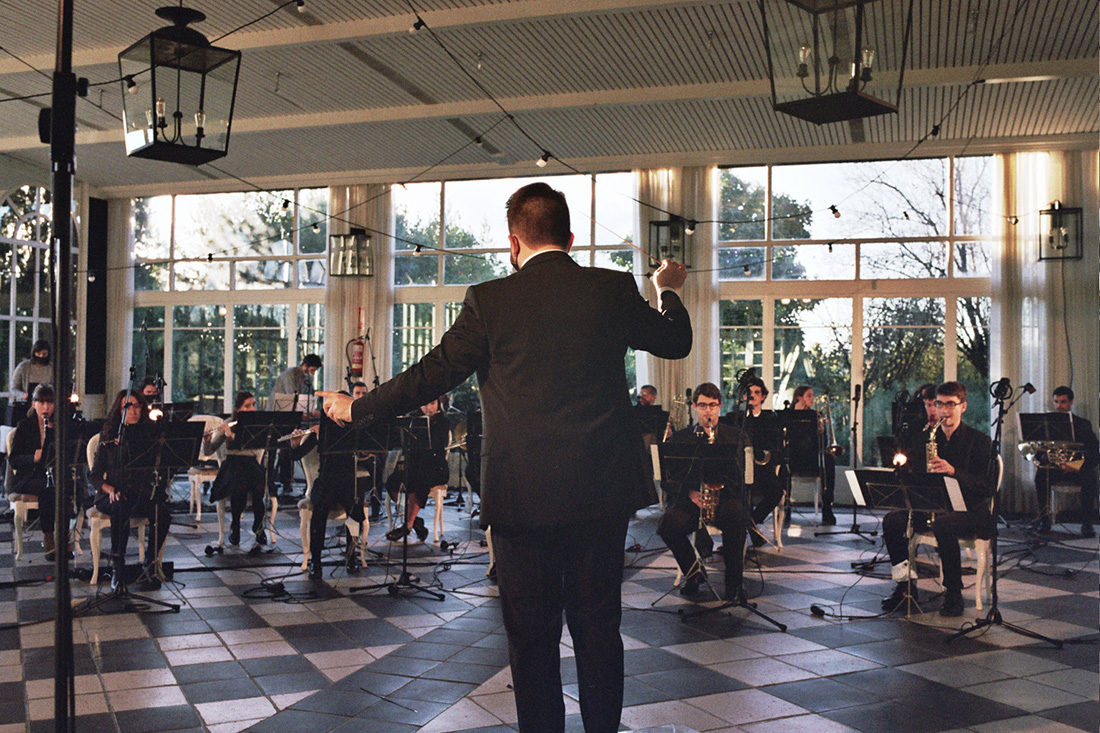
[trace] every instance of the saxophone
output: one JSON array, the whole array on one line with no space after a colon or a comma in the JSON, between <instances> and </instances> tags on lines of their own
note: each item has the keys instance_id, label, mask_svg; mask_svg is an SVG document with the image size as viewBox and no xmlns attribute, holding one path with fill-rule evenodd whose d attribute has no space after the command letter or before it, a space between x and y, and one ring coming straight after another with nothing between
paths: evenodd
<instances>
[{"instance_id":1,"label":"saxophone","mask_svg":"<svg viewBox=\"0 0 1100 733\"><path fill-rule=\"evenodd\" d=\"M926 445L926 468L932 460L938 459L938 447L936 441L936 435L943 423L943 419L939 419L929 430L929 434L928 441Z\"/></svg>"},{"instance_id":2,"label":"saxophone","mask_svg":"<svg viewBox=\"0 0 1100 733\"><path fill-rule=\"evenodd\" d=\"M700 488L701 497L700 518L699 527L703 528L714 521L719 500L719 492L723 486L701 483ZM706 432L707 443L713 445L715 441L716 433L716 428L711 428L708 432L704 427L700 425L697 430Z\"/></svg>"}]
</instances>

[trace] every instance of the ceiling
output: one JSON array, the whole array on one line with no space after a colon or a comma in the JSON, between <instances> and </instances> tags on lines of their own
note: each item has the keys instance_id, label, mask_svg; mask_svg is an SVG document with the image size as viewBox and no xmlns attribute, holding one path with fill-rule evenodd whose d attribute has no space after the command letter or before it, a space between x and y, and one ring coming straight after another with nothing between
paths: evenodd
<instances>
[{"instance_id":1,"label":"ceiling","mask_svg":"<svg viewBox=\"0 0 1100 733\"><path fill-rule=\"evenodd\" d=\"M1099 87L1097 63L1098 9L1097 0L915 0L911 43L898 114L821 127L772 111L758 1L560 0L339 0L308 0L300 14L293 3L216 43L243 54L229 155L200 168L126 157L122 146L120 84L99 86L78 102L77 175L104 196L239 189L249 184L263 187L530 174L543 149L556 158L542 172L615 170L675 164L722 164L899 157L926 136L916 155L1097 145ZM75 0L74 70L94 83L117 79L120 50L163 24L153 13L165 0ZM56 40L57 13L33 2L0 1L0 98L49 92ZM37 141L37 115L49 97L0 103L0 164L48 167L49 149ZM875 74L883 97L894 95L905 0L876 0L867 33L878 48ZM277 9L279 0L187 1L209 17L196 27L212 39ZM799 41L790 4L777 3L769 22L777 47L794 49ZM779 89L794 89L792 51L782 58ZM428 27L413 34L414 5Z\"/></svg>"}]
</instances>

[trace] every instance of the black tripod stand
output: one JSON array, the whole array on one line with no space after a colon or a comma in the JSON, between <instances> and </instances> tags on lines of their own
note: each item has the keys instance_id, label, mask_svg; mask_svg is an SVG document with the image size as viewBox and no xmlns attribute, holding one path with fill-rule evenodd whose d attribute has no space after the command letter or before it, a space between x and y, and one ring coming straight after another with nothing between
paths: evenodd
<instances>
[{"instance_id":1,"label":"black tripod stand","mask_svg":"<svg viewBox=\"0 0 1100 733\"><path fill-rule=\"evenodd\" d=\"M985 616L975 620L974 624L951 635L944 641L948 643L975 631L994 625L1001 626L1023 636L1051 643L1058 649L1063 648L1063 642L1028 629L1004 621L998 607L998 590L997 559L999 530L994 520L990 550L992 558L991 567L991 605ZM997 407L997 415L993 422L994 433L990 455L990 473L997 477L998 483L994 491L991 513L992 518L996 518L999 512L1000 464L998 460L1001 446L1003 421L1010 408L1025 394L1026 390L1022 387L1019 393L1008 405L1004 404L1012 398L1013 390L1009 381L1005 378L991 385L990 392Z\"/></svg>"},{"instance_id":2,"label":"black tripod stand","mask_svg":"<svg viewBox=\"0 0 1100 733\"><path fill-rule=\"evenodd\" d=\"M862 531L859 523L858 514L859 504L853 500L853 515L851 528L847 530L815 531L815 536L837 535L844 534L853 534L869 542L874 543L873 537L877 536L877 530ZM850 445L851 455L851 469L856 470L858 466L857 446L859 405L862 394L862 384L856 384L853 400L854 405L851 429L851 441Z\"/></svg>"}]
</instances>

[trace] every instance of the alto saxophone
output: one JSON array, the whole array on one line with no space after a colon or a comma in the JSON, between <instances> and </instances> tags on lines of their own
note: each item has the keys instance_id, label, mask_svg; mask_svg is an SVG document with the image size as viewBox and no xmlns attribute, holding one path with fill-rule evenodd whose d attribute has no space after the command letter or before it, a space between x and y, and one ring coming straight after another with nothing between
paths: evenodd
<instances>
[{"instance_id":1,"label":"alto saxophone","mask_svg":"<svg viewBox=\"0 0 1100 733\"><path fill-rule=\"evenodd\" d=\"M928 441L926 445L926 469L930 462L938 458L938 447L936 441L936 435L944 421L940 418L929 430L929 434Z\"/></svg>"},{"instance_id":2,"label":"alto saxophone","mask_svg":"<svg viewBox=\"0 0 1100 733\"><path fill-rule=\"evenodd\" d=\"M714 521L719 500L719 492L723 486L704 483L701 483L700 488L701 497L700 516L700 528L704 528L707 524L712 524ZM715 441L716 433L716 428L711 428L707 433L707 443L713 445Z\"/></svg>"}]
</instances>

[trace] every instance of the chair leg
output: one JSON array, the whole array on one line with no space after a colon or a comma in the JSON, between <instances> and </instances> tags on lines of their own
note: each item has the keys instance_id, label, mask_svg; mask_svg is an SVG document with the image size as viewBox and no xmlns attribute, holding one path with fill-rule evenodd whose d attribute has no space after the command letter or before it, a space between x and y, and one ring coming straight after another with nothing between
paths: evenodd
<instances>
[{"instance_id":1,"label":"chair leg","mask_svg":"<svg viewBox=\"0 0 1100 733\"><path fill-rule=\"evenodd\" d=\"M26 520L26 509L23 502L16 502L14 514L14 529L13 540L15 552L15 559L17 563L22 558L23 540L23 532Z\"/></svg>"},{"instance_id":2,"label":"chair leg","mask_svg":"<svg viewBox=\"0 0 1100 733\"><path fill-rule=\"evenodd\" d=\"M303 572L307 571L309 562L311 549L310 542L310 528L312 513L312 508L300 508L300 528L303 557L301 568Z\"/></svg>"},{"instance_id":3,"label":"chair leg","mask_svg":"<svg viewBox=\"0 0 1100 733\"><path fill-rule=\"evenodd\" d=\"M220 547L225 545L225 521L226 505L227 499L223 499L217 502L216 507L219 529L219 535L217 545Z\"/></svg>"},{"instance_id":4,"label":"chair leg","mask_svg":"<svg viewBox=\"0 0 1100 733\"><path fill-rule=\"evenodd\" d=\"M435 512L433 520L433 533L434 541L437 545L443 532L443 517L444 503L446 496L446 487L441 488L432 489L432 497L435 503Z\"/></svg>"},{"instance_id":5,"label":"chair leg","mask_svg":"<svg viewBox=\"0 0 1100 733\"><path fill-rule=\"evenodd\" d=\"M138 528L138 540L139 560L143 566L146 560L145 545L145 541L147 529L147 525L143 523Z\"/></svg>"},{"instance_id":6,"label":"chair leg","mask_svg":"<svg viewBox=\"0 0 1100 733\"><path fill-rule=\"evenodd\" d=\"M102 537L102 530L106 527L100 526L96 526L94 519L91 526L90 539L90 543L93 568L93 572L89 584L93 586L97 585L101 559ZM105 526L110 527L109 522Z\"/></svg>"}]
</instances>

